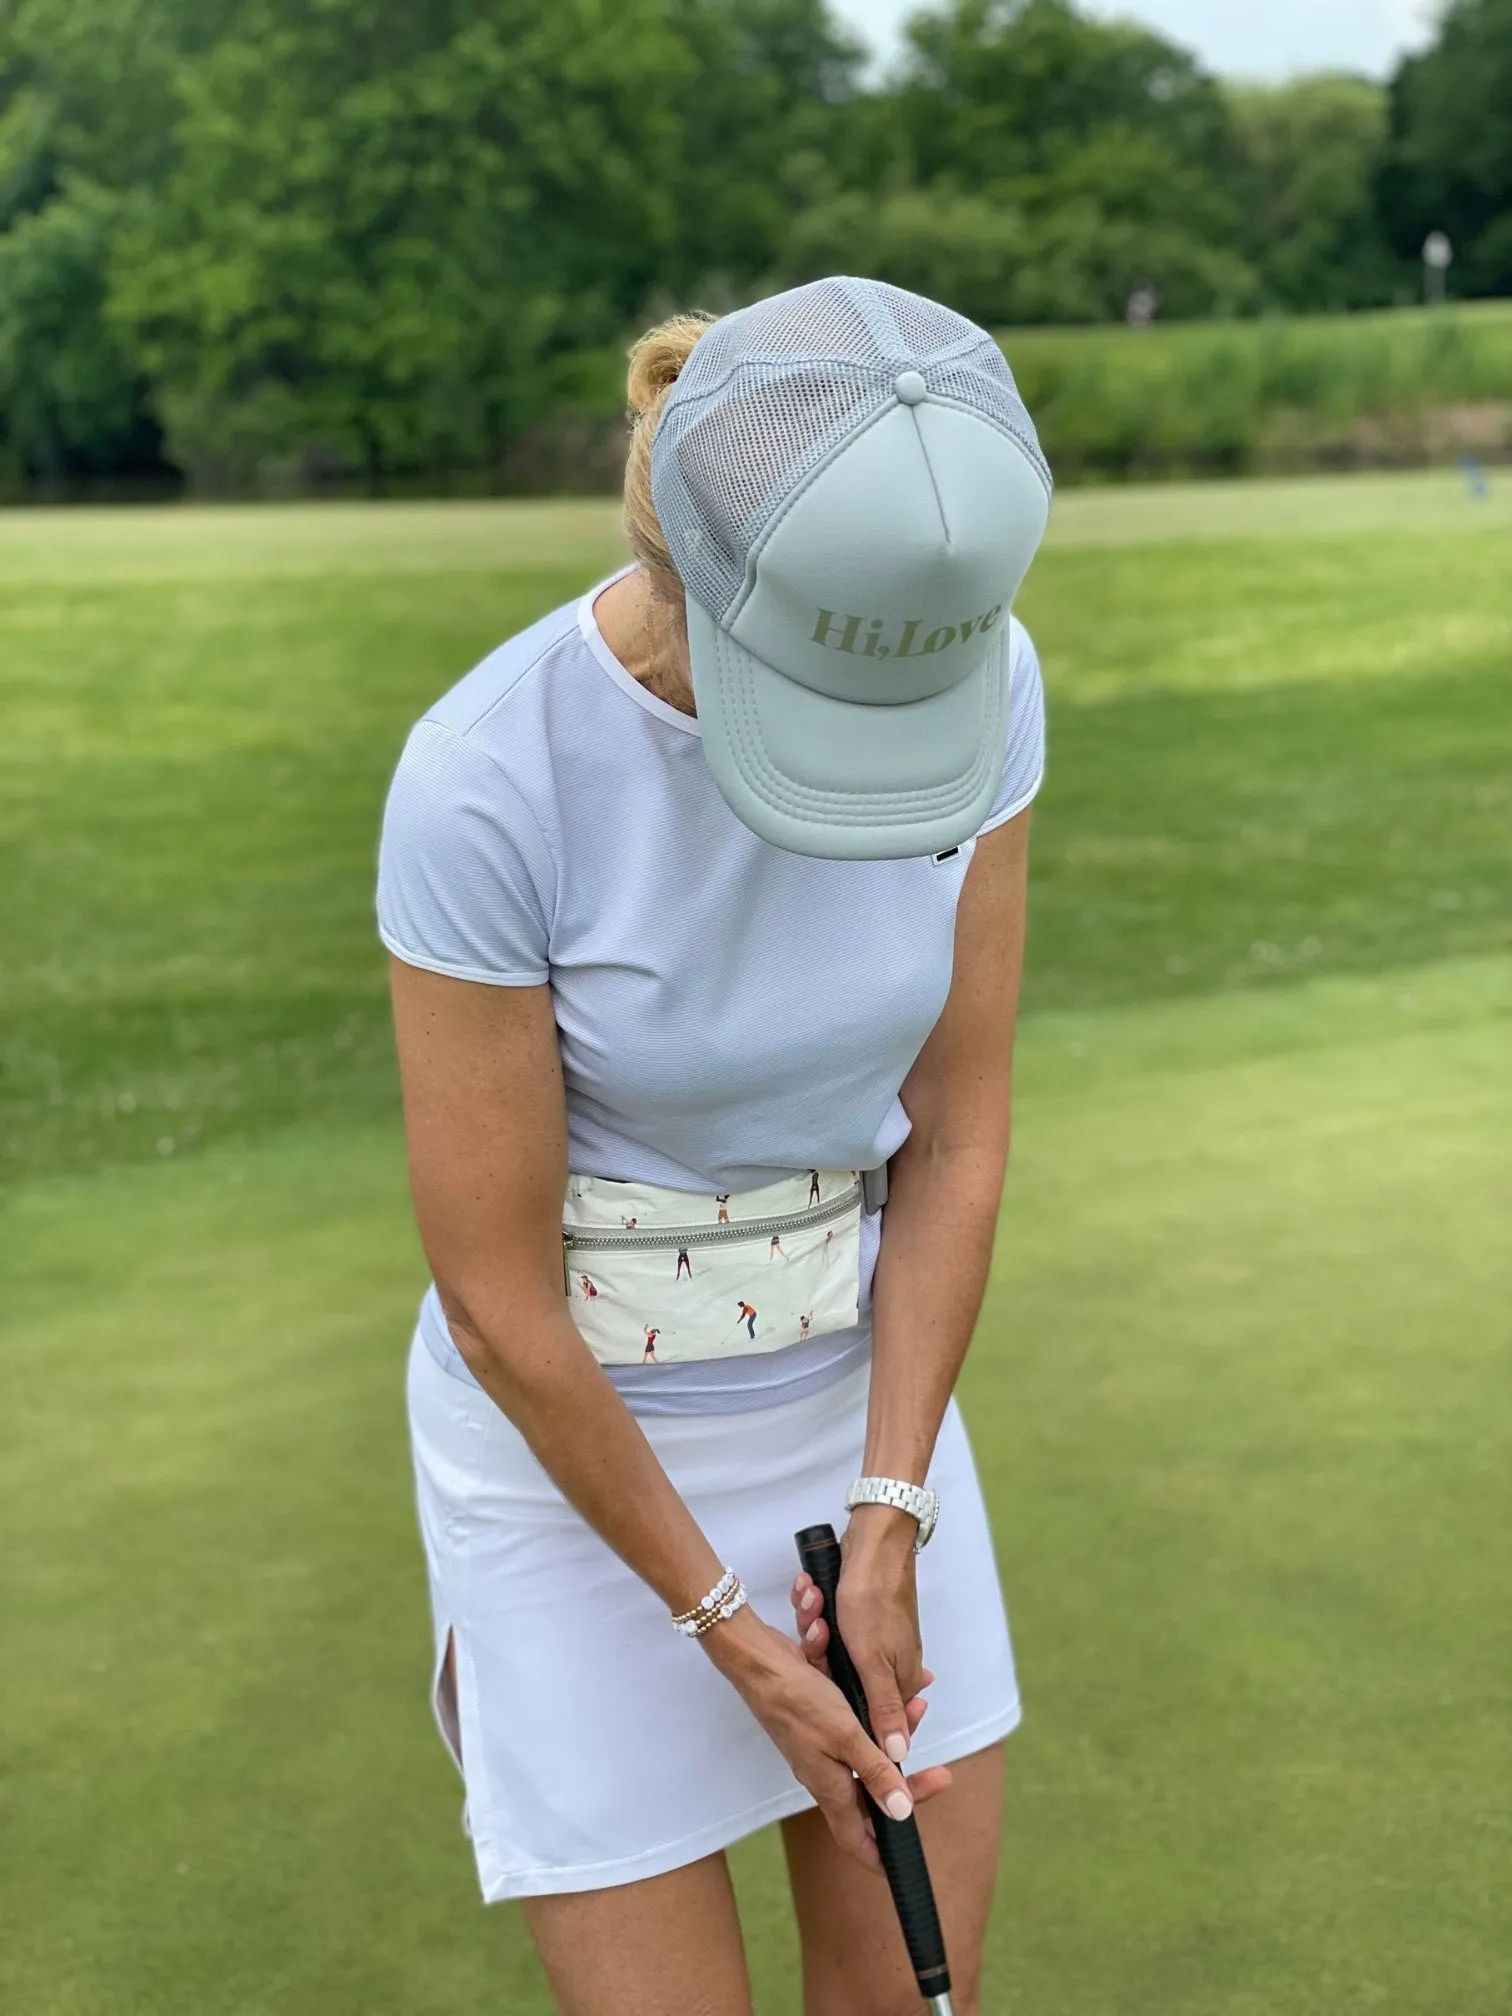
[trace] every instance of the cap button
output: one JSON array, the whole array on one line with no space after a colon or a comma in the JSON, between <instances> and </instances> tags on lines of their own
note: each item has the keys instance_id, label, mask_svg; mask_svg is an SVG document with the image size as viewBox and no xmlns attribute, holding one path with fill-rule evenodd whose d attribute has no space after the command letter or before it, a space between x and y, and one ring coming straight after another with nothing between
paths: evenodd
<instances>
[{"instance_id":1,"label":"cap button","mask_svg":"<svg viewBox=\"0 0 1512 2016\"><path fill-rule=\"evenodd\" d=\"M894 388L897 398L906 405L914 406L925 400L927 389L924 378L916 371L908 370L899 374L895 381Z\"/></svg>"}]
</instances>

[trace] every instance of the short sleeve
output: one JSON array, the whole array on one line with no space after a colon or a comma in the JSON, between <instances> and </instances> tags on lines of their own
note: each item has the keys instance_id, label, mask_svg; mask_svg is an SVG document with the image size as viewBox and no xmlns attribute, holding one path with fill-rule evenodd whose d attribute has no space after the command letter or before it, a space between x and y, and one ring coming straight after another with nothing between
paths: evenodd
<instances>
[{"instance_id":1,"label":"short sleeve","mask_svg":"<svg viewBox=\"0 0 1512 2016\"><path fill-rule=\"evenodd\" d=\"M1005 758L999 787L990 812L978 832L985 833L1005 823L1031 804L1043 781L1046 753L1045 707L1041 673L1037 653L1028 633L1016 619L1011 619L1009 728Z\"/></svg>"},{"instance_id":2,"label":"short sleeve","mask_svg":"<svg viewBox=\"0 0 1512 2016\"><path fill-rule=\"evenodd\" d=\"M548 945L555 886L554 864L539 825L515 785L493 760L437 722L424 720L412 731L393 779L385 810L380 847L377 901L379 936L390 951L404 963L460 979L512 987L544 983L549 977Z\"/></svg>"}]
</instances>

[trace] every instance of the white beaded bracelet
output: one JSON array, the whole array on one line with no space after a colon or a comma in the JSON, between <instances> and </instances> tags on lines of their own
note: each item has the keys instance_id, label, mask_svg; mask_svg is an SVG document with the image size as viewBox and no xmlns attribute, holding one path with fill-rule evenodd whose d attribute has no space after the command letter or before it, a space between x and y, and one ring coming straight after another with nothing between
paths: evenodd
<instances>
[{"instance_id":1,"label":"white beaded bracelet","mask_svg":"<svg viewBox=\"0 0 1512 2016\"><path fill-rule=\"evenodd\" d=\"M672 1618L673 1628L683 1635L692 1638L701 1637L716 1624L729 1618L748 1603L748 1596L735 1571L727 1567L719 1580L703 1599L690 1610Z\"/></svg>"}]
</instances>

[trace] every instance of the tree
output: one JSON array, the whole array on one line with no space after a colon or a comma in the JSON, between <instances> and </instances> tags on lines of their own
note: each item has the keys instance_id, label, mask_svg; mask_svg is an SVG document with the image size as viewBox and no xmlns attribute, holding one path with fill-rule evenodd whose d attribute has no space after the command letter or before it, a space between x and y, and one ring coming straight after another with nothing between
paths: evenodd
<instances>
[{"instance_id":1,"label":"tree","mask_svg":"<svg viewBox=\"0 0 1512 2016\"><path fill-rule=\"evenodd\" d=\"M908 31L911 52L884 123L875 107L863 127L874 203L828 191L795 228L788 265L807 268L849 245L849 265L934 293L984 320L1088 321L1120 316L1134 288L1153 283L1168 314L1239 313L1257 299L1237 190L1239 159L1223 94L1185 53L1142 29L1087 21L1065 0L954 0L942 11L915 16Z\"/></svg>"},{"instance_id":2,"label":"tree","mask_svg":"<svg viewBox=\"0 0 1512 2016\"><path fill-rule=\"evenodd\" d=\"M115 323L152 374L174 455L206 480L244 481L260 470L318 464L369 473L494 464L510 438L555 407L585 352L613 342L662 295L750 287L771 265L789 223L782 168L810 113L845 94L853 55L828 29L817 0L463 0L244 0L212 49L179 67L175 159L160 194L117 242L112 292Z\"/></svg>"},{"instance_id":3,"label":"tree","mask_svg":"<svg viewBox=\"0 0 1512 2016\"><path fill-rule=\"evenodd\" d=\"M70 171L114 190L134 190L159 182L172 155L174 139L174 74L182 54L211 46L223 28L232 0L18 0L0 15L0 159L10 163L22 148L29 158L30 198L19 209L39 208Z\"/></svg>"},{"instance_id":4,"label":"tree","mask_svg":"<svg viewBox=\"0 0 1512 2016\"><path fill-rule=\"evenodd\" d=\"M675 240L660 289L673 299L704 298L715 308L741 298L779 263L787 246L794 213L817 194L848 179L851 117L857 105L861 48L835 30L822 0L674 0L670 19L690 58L675 102L680 135L673 197Z\"/></svg>"},{"instance_id":5,"label":"tree","mask_svg":"<svg viewBox=\"0 0 1512 2016\"><path fill-rule=\"evenodd\" d=\"M130 354L107 323L104 312L108 251L120 212L120 198L82 180L20 218L0 239L0 398L10 459L29 475L42 478L154 468L159 462L159 433L148 412L143 382Z\"/></svg>"},{"instance_id":6,"label":"tree","mask_svg":"<svg viewBox=\"0 0 1512 2016\"><path fill-rule=\"evenodd\" d=\"M1022 311L1019 291L1029 252L1029 230L1021 213L978 197L904 188L878 196L859 190L843 191L813 205L797 218L785 249L784 277L797 283L841 271L853 271L939 299L984 325L1003 325L1018 319Z\"/></svg>"},{"instance_id":7,"label":"tree","mask_svg":"<svg viewBox=\"0 0 1512 2016\"><path fill-rule=\"evenodd\" d=\"M150 412L149 388L129 345L107 323L108 268L115 232L136 199L165 171L173 145L172 76L181 51L216 30L220 0L23 0L0 16L0 433L8 460L34 477L159 467L159 436Z\"/></svg>"},{"instance_id":8,"label":"tree","mask_svg":"<svg viewBox=\"0 0 1512 2016\"><path fill-rule=\"evenodd\" d=\"M1380 214L1392 246L1402 257L1417 259L1429 230L1446 230L1455 247L1454 285L1466 294L1512 293L1512 20L1512 0L1454 0L1445 14L1437 44L1401 65L1390 91L1390 134L1377 185Z\"/></svg>"},{"instance_id":9,"label":"tree","mask_svg":"<svg viewBox=\"0 0 1512 2016\"><path fill-rule=\"evenodd\" d=\"M241 481L267 465L317 459L370 472L484 463L552 400L555 363L614 336L661 269L675 231L669 196L678 145L672 99L688 61L657 0L494 0L485 8L379 0L328 0L321 7L246 0L232 28L209 53L181 69L177 159L161 196L116 244L113 316L153 375L175 457L207 477Z\"/></svg>"},{"instance_id":10,"label":"tree","mask_svg":"<svg viewBox=\"0 0 1512 2016\"><path fill-rule=\"evenodd\" d=\"M1401 268L1385 239L1373 204L1372 181L1386 138L1388 105L1385 89L1362 78L1323 74L1271 88L1235 87L1229 97L1242 162L1241 173L1252 230L1252 255L1271 305L1298 312L1360 308L1389 303L1402 284Z\"/></svg>"},{"instance_id":11,"label":"tree","mask_svg":"<svg viewBox=\"0 0 1512 2016\"><path fill-rule=\"evenodd\" d=\"M1074 0L943 0L911 21L904 61L886 84L863 89L858 50L810 0L0 0L0 461L40 476L152 466L162 446L199 480L239 484L277 471L418 472L491 465L538 422L581 413L597 429L614 415L620 350L632 329L674 303L729 307L768 287L839 269L866 271L947 300L985 324L1118 318L1136 289L1153 288L1168 318L1366 305L1400 295L1430 228L1452 234L1462 292L1512 291L1512 0L1451 0L1436 47L1403 65L1387 98L1362 80L1326 76L1267 91L1222 88L1184 51L1140 27L1085 18Z\"/></svg>"},{"instance_id":12,"label":"tree","mask_svg":"<svg viewBox=\"0 0 1512 2016\"><path fill-rule=\"evenodd\" d=\"M1104 147L1110 135L1142 138L1181 173L1180 199L1195 206L1190 216L1233 224L1233 198L1223 187L1236 162L1223 94L1189 54L1143 28L1087 20L1066 0L952 0L939 11L917 15L907 29L911 53L899 94L899 125L911 148L913 173L923 183L945 180L966 188L1032 177L1056 177L1083 149ZM1134 201L1160 200L1160 191L1132 187L1125 193Z\"/></svg>"},{"instance_id":13,"label":"tree","mask_svg":"<svg viewBox=\"0 0 1512 2016\"><path fill-rule=\"evenodd\" d=\"M1092 201L1069 199L1033 220L1011 205L943 190L902 189L876 197L860 192L844 192L814 206L795 221L783 275L796 282L844 268L940 299L985 326L1104 321L1123 315L1132 287L1159 274L1162 306L1169 314L1196 316L1214 301L1241 304L1253 291L1253 276L1243 261L1226 251L1156 225L1110 215Z\"/></svg>"}]
</instances>

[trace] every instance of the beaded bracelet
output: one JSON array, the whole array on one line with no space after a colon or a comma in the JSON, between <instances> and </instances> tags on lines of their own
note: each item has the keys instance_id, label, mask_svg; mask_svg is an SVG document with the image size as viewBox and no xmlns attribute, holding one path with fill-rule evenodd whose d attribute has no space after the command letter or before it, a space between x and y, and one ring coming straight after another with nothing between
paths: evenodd
<instances>
[{"instance_id":1,"label":"beaded bracelet","mask_svg":"<svg viewBox=\"0 0 1512 2016\"><path fill-rule=\"evenodd\" d=\"M748 1603L748 1596L734 1569L726 1568L720 1579L702 1600L690 1610L672 1618L673 1628L686 1637L700 1638L721 1621L725 1621Z\"/></svg>"},{"instance_id":2,"label":"beaded bracelet","mask_svg":"<svg viewBox=\"0 0 1512 2016\"><path fill-rule=\"evenodd\" d=\"M685 1636L697 1636L705 1618L711 1615L718 1606L727 1599L737 1586L739 1579L734 1570L727 1567L718 1581L703 1599L687 1611L672 1618L673 1627Z\"/></svg>"},{"instance_id":3,"label":"beaded bracelet","mask_svg":"<svg viewBox=\"0 0 1512 2016\"><path fill-rule=\"evenodd\" d=\"M733 1591L719 1607L703 1617L691 1635L700 1638L722 1621L726 1621L748 1604L749 1598L744 1586L737 1580Z\"/></svg>"}]
</instances>

